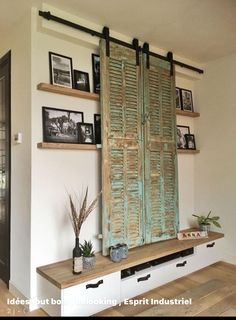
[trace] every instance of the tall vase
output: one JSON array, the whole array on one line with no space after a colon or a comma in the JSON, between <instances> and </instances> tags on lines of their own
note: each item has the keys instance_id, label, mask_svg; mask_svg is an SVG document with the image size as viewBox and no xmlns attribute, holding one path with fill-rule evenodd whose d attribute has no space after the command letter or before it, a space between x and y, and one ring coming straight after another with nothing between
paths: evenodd
<instances>
[{"instance_id":1,"label":"tall vase","mask_svg":"<svg viewBox=\"0 0 236 320\"><path fill-rule=\"evenodd\" d=\"M75 242L75 246L73 250L73 274L75 274L77 275L81 273L83 268L82 254L79 243L79 239L80 238L76 237Z\"/></svg>"}]
</instances>

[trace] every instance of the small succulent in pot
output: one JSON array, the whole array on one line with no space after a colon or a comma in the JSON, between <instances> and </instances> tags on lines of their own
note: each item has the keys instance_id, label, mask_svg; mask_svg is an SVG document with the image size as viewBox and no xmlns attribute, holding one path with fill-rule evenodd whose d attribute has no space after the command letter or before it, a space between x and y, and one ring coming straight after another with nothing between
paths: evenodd
<instances>
[{"instance_id":1,"label":"small succulent in pot","mask_svg":"<svg viewBox=\"0 0 236 320\"><path fill-rule=\"evenodd\" d=\"M210 228L211 224L215 225L216 227L221 228L221 226L218 221L221 218L218 216L211 217L211 212L210 210L207 216L201 215L197 215L193 214L192 216L196 217L198 221L199 226L201 231L210 231Z\"/></svg>"},{"instance_id":2,"label":"small succulent in pot","mask_svg":"<svg viewBox=\"0 0 236 320\"><path fill-rule=\"evenodd\" d=\"M82 250L83 262L83 268L85 269L89 269L94 267L96 260L95 253L93 249L93 245L91 241L87 241L85 240L83 244L80 244L81 252Z\"/></svg>"}]
</instances>

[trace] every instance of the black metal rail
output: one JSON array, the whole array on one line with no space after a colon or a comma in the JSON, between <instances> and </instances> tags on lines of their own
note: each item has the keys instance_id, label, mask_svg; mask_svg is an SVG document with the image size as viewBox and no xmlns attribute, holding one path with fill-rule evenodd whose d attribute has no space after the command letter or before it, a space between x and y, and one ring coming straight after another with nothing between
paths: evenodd
<instances>
[{"instance_id":1,"label":"black metal rail","mask_svg":"<svg viewBox=\"0 0 236 320\"><path fill-rule=\"evenodd\" d=\"M106 39L106 41L111 41L120 45L133 49L137 51L137 39L134 39L133 43L131 44L115 38L109 36L109 28L105 27L104 26L103 33L101 33L91 29L72 22L59 17L53 15L48 11L39 11L39 16L40 16L48 20L51 20L56 22L92 35L103 39ZM143 47L144 48L139 47L139 50L141 50L145 53L158 58L166 61L170 61L168 56L166 57L153 52L149 52L149 46L146 42ZM203 74L204 72L203 70L190 65L184 63L173 59L172 63L181 67Z\"/></svg>"}]
</instances>

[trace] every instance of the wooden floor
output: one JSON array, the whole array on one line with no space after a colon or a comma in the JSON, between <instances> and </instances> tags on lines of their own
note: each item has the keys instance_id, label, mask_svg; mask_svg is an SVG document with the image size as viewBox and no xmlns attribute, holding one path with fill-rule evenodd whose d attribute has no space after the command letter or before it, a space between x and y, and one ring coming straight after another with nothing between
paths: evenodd
<instances>
[{"instance_id":1,"label":"wooden floor","mask_svg":"<svg viewBox=\"0 0 236 320\"><path fill-rule=\"evenodd\" d=\"M39 309L32 312L26 312L24 306L20 305L9 305L7 304L7 300L10 299L15 298L7 289L6 285L0 279L0 317L3 316L8 316L12 317L17 316L38 316L42 317L43 316L47 316L47 315L44 311Z\"/></svg>"},{"instance_id":2,"label":"wooden floor","mask_svg":"<svg viewBox=\"0 0 236 320\"><path fill-rule=\"evenodd\" d=\"M95 316L184 316L236 316L236 266L222 262L220 262L209 267L203 269L163 286L148 292L135 299L149 299L146 301L165 299L192 299L192 305L159 305L157 306L145 304L135 306L125 305L117 306L99 313ZM30 313L26 313L23 306L11 306L7 305L7 299L14 298L7 289L4 283L0 281L0 316L47 316L41 309Z\"/></svg>"}]
</instances>

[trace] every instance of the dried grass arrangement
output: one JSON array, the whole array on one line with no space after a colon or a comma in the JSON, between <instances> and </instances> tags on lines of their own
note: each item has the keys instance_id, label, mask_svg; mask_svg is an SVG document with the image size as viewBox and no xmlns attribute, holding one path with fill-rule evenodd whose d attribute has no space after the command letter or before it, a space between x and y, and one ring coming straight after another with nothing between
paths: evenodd
<instances>
[{"instance_id":1,"label":"dried grass arrangement","mask_svg":"<svg viewBox=\"0 0 236 320\"><path fill-rule=\"evenodd\" d=\"M79 208L78 208L73 199L71 194L69 194L70 209L69 214L72 224L76 238L79 238L79 236L81 229L82 225L88 217L93 210L97 207L98 201L101 194L101 191L97 196L91 203L87 208L88 188L87 186L85 195L82 201L78 201L80 204ZM77 200L79 199L76 196Z\"/></svg>"}]
</instances>

